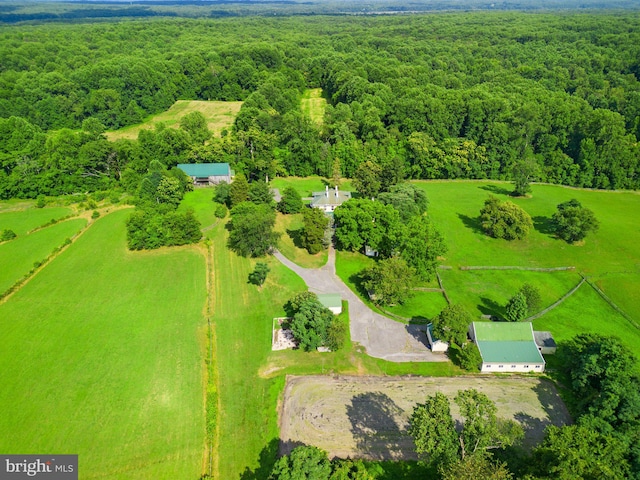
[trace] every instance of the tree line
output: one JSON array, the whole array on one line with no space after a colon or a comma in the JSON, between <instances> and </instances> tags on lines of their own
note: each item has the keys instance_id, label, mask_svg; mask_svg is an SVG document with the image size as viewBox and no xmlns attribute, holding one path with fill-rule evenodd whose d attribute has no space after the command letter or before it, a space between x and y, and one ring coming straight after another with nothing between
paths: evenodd
<instances>
[{"instance_id":1,"label":"tree line","mask_svg":"<svg viewBox=\"0 0 640 480\"><path fill-rule=\"evenodd\" d=\"M354 176L362 164L372 167L382 179L480 178L509 179L525 165L528 180L597 188L637 188L640 184L640 85L637 59L640 52L640 18L637 13L582 15L523 14L494 12L373 18L306 17L302 18L199 20L182 19L73 25L10 26L0 33L0 197L8 198L104 189L104 178L94 176L89 168L111 162L109 183L121 186L125 169L145 170L151 159L162 161L169 169L177 162L226 161L250 179L288 175ZM99 142L81 135L86 121L109 130L138 123L148 116L167 109L176 99L235 100L245 101L232 129L223 136L201 142L169 130L154 132L136 141ZM299 111L300 98L305 88L322 88L328 103L323 125L317 125Z\"/></svg>"}]
</instances>

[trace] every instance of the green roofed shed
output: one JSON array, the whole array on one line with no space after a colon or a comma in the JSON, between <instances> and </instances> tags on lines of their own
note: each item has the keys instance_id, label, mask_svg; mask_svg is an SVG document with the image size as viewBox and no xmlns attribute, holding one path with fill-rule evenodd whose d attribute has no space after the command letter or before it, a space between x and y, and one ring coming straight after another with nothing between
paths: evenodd
<instances>
[{"instance_id":1,"label":"green roofed shed","mask_svg":"<svg viewBox=\"0 0 640 480\"><path fill-rule=\"evenodd\" d=\"M179 164L176 166L188 176L192 178L194 185L208 185L217 184L223 181L229 183L231 182L232 172L228 163L202 163L198 164Z\"/></svg>"},{"instance_id":2,"label":"green roofed shed","mask_svg":"<svg viewBox=\"0 0 640 480\"><path fill-rule=\"evenodd\" d=\"M317 296L319 301L322 305L330 310L335 314L340 314L342 311L342 299L340 294L318 294Z\"/></svg>"},{"instance_id":3,"label":"green roofed shed","mask_svg":"<svg viewBox=\"0 0 640 480\"><path fill-rule=\"evenodd\" d=\"M482 358L482 372L544 372L545 362L536 344L531 322L474 322L470 328L470 335L480 351Z\"/></svg>"}]
</instances>

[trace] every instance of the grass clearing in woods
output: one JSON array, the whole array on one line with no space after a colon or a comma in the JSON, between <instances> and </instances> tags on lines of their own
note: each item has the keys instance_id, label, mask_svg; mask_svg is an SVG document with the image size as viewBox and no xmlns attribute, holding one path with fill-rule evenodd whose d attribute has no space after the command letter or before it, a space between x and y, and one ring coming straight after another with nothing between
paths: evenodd
<instances>
[{"instance_id":1,"label":"grass clearing in woods","mask_svg":"<svg viewBox=\"0 0 640 480\"><path fill-rule=\"evenodd\" d=\"M233 124L242 104L240 101L229 102L219 101L211 101L177 100L167 111L154 115L147 119L142 124L125 127L116 131L108 132L105 134L108 140L113 141L120 139L137 139L139 131L143 129L154 129L156 123L163 123L166 127L173 128L178 128L182 117L187 114L196 111L202 113L206 119L209 130L216 136L220 136L222 129L229 129Z\"/></svg>"},{"instance_id":2,"label":"grass clearing in woods","mask_svg":"<svg viewBox=\"0 0 640 480\"><path fill-rule=\"evenodd\" d=\"M315 124L319 125L323 124L324 115L327 103L327 100L322 95L322 89L318 88L313 89L309 89L305 91L301 100L301 111L310 118Z\"/></svg>"}]
</instances>

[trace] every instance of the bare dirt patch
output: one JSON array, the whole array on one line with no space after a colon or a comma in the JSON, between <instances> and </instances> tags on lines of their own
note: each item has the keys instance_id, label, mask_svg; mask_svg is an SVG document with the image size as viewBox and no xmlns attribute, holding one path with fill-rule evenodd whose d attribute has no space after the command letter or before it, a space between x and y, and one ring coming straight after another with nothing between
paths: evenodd
<instances>
[{"instance_id":1,"label":"bare dirt patch","mask_svg":"<svg viewBox=\"0 0 640 480\"><path fill-rule=\"evenodd\" d=\"M313 445L326 450L331 457L389 460L416 459L413 443L406 431L409 418L416 403L423 402L428 395L440 392L450 397L453 417L459 421L459 412L453 400L459 390L473 388L485 394L497 404L499 416L518 421L525 429L525 445L530 447L542 440L546 425L564 425L572 421L552 382L542 378L513 376L507 377L482 376L441 378L437 377L416 377L288 376L280 418L281 445L280 454L286 454L300 444Z\"/></svg>"}]
</instances>

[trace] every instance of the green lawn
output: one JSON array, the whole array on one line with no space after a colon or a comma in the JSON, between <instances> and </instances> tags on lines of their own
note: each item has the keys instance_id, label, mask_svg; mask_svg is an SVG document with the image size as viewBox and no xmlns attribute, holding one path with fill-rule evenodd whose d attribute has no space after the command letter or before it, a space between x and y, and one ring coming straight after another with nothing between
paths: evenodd
<instances>
[{"instance_id":1,"label":"green lawn","mask_svg":"<svg viewBox=\"0 0 640 480\"><path fill-rule=\"evenodd\" d=\"M210 232L214 245L214 318L217 343L217 359L220 399L220 433L218 455L218 474L215 478L228 479L237 478L247 470L254 470L260 466L260 451L278 438L276 405L278 396L284 385L284 377L262 378L258 373L271 351L271 332L272 318L284 314L283 305L295 293L306 289L302 280L272 257L267 260L271 270L265 283L261 289L248 283L248 274L254 269L255 261L237 256L226 247L226 231L221 224ZM274 461L276 452L271 452Z\"/></svg>"},{"instance_id":2,"label":"green lawn","mask_svg":"<svg viewBox=\"0 0 640 480\"><path fill-rule=\"evenodd\" d=\"M61 222L34 232L28 235L23 234L10 241L0 244L0 263L2 267L0 271L0 293L4 292L32 270L35 262L41 262L51 255L55 248L62 246L65 240L74 236L86 225L87 220L78 218ZM24 221L23 225L29 223Z\"/></svg>"},{"instance_id":3,"label":"green lawn","mask_svg":"<svg viewBox=\"0 0 640 480\"><path fill-rule=\"evenodd\" d=\"M0 451L7 453L79 453L80 479L197 479L203 471L204 429L203 379L205 279L205 257L194 247L135 253L126 251L124 222L130 211L120 210L100 218L74 243L5 303L0 306L0 412Z\"/></svg>"},{"instance_id":4,"label":"green lawn","mask_svg":"<svg viewBox=\"0 0 640 480\"><path fill-rule=\"evenodd\" d=\"M300 248L295 245L294 239L304 227L302 214L289 215L285 215L278 213L277 216L275 229L282 234L278 243L278 249L285 257L297 264L305 268L318 268L326 264L328 256L328 250L324 250L314 255L309 254L306 249Z\"/></svg>"},{"instance_id":5,"label":"green lawn","mask_svg":"<svg viewBox=\"0 0 640 480\"><path fill-rule=\"evenodd\" d=\"M8 211L4 211L0 210L0 232L6 229L10 229L19 236L23 235L30 231L47 223L53 220L57 220L72 213L71 208L57 207L39 208L31 207L31 208ZM7 206L7 202L2 202L2 206Z\"/></svg>"},{"instance_id":6,"label":"green lawn","mask_svg":"<svg viewBox=\"0 0 640 480\"><path fill-rule=\"evenodd\" d=\"M404 304L385 308L388 312L411 320L417 323L426 323L441 312L446 307L447 303L442 293L438 292L434 292L414 291L412 297L407 300Z\"/></svg>"},{"instance_id":7,"label":"green lawn","mask_svg":"<svg viewBox=\"0 0 640 480\"><path fill-rule=\"evenodd\" d=\"M491 315L504 318L506 314L504 307L510 298L526 283L537 287L541 295L541 306L539 311L551 305L557 301L579 283L581 279L580 275L574 271L543 272L508 270L479 270L463 271L456 269L439 271L448 296L452 302L461 304L476 317L483 315ZM528 312L532 315L538 312Z\"/></svg>"},{"instance_id":8,"label":"green lawn","mask_svg":"<svg viewBox=\"0 0 640 480\"><path fill-rule=\"evenodd\" d=\"M200 222L203 229L217 224L220 220L216 218L214 214L217 204L212 201L214 191L214 187L199 187L190 192L187 192L179 207L179 211L184 211L188 209L192 209L196 217Z\"/></svg>"},{"instance_id":9,"label":"green lawn","mask_svg":"<svg viewBox=\"0 0 640 480\"><path fill-rule=\"evenodd\" d=\"M596 333L618 337L640 358L640 331L606 303L592 287L585 282L575 293L559 306L533 323L536 330L547 330L552 332L556 341L568 340L578 333ZM640 372L640 363L637 368Z\"/></svg>"},{"instance_id":10,"label":"green lawn","mask_svg":"<svg viewBox=\"0 0 640 480\"><path fill-rule=\"evenodd\" d=\"M278 188L282 194L285 188L292 185L300 194L303 198L311 196L313 191L324 191L326 186L330 184L323 177L315 176L301 178L299 177L277 177L270 182L272 188ZM348 191L354 191L350 180L343 179L339 187L341 190ZM333 184L329 186L333 189Z\"/></svg>"}]
</instances>

